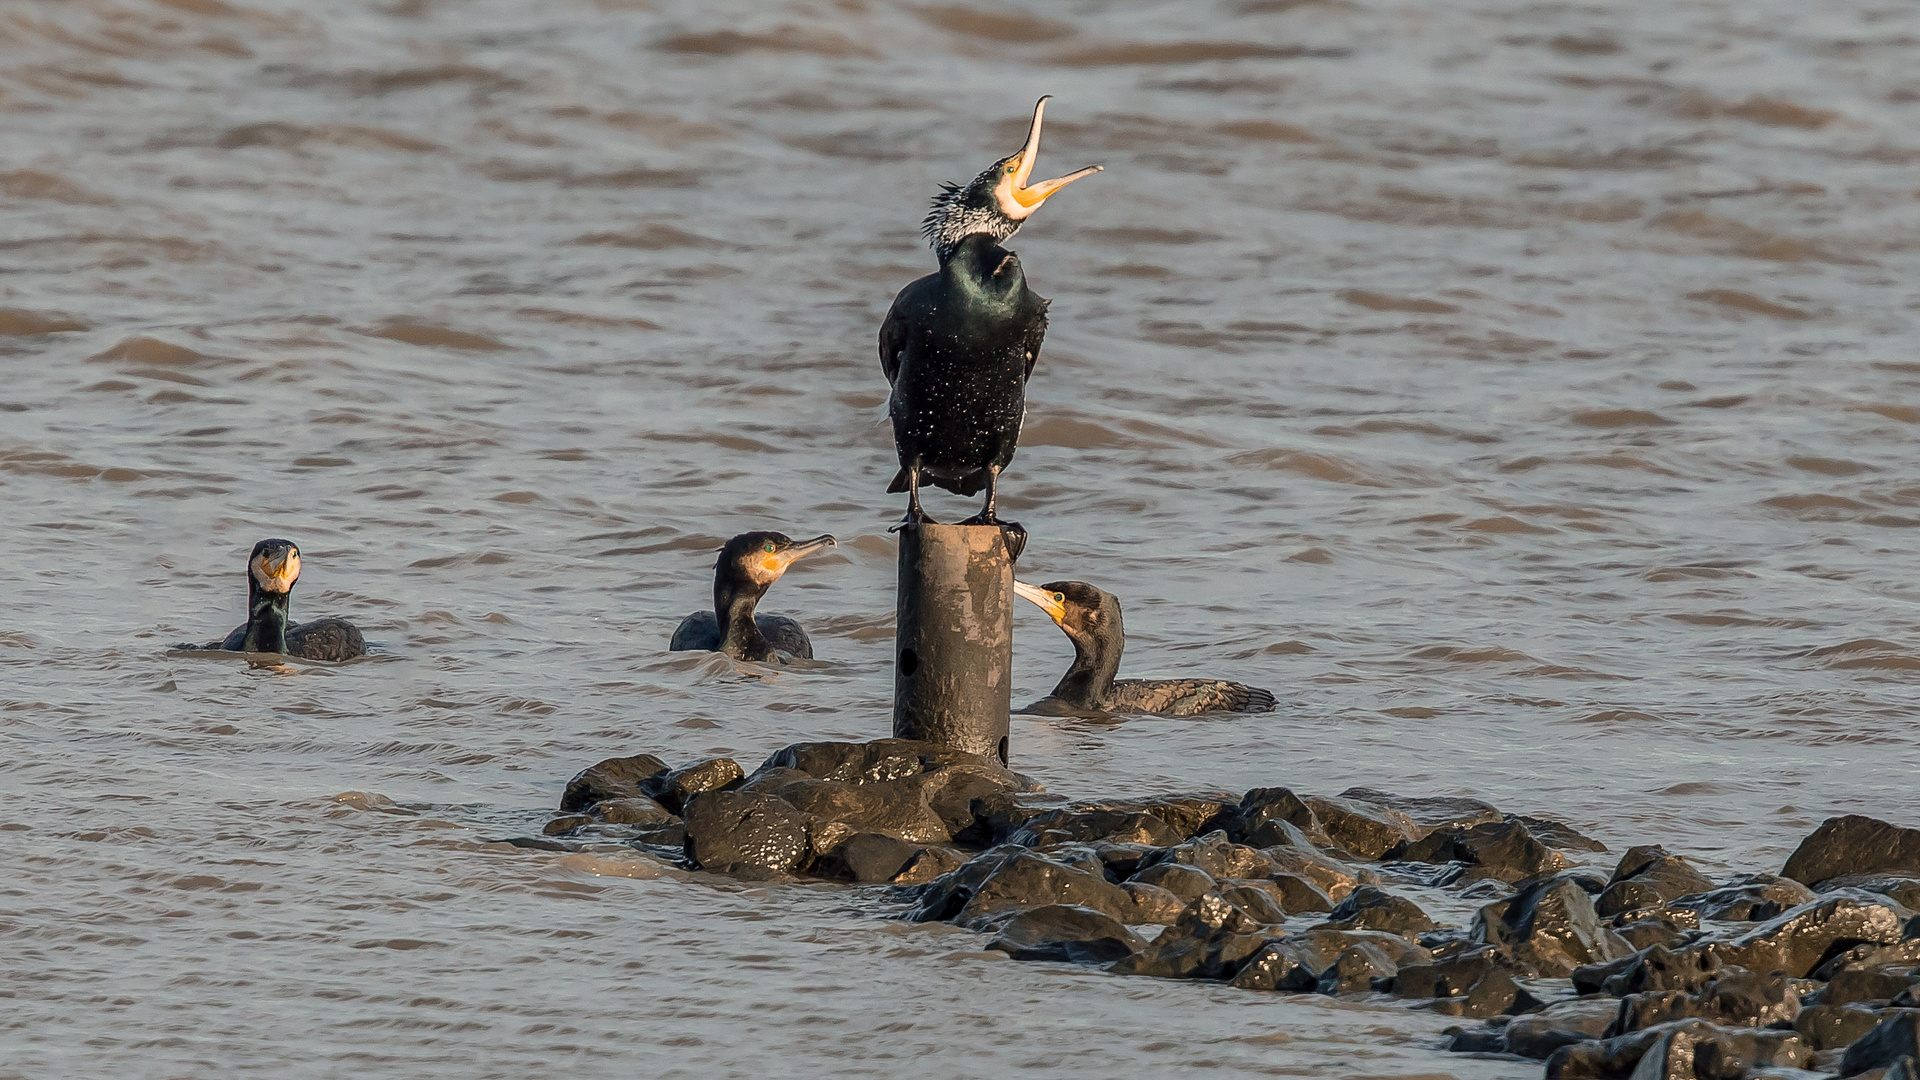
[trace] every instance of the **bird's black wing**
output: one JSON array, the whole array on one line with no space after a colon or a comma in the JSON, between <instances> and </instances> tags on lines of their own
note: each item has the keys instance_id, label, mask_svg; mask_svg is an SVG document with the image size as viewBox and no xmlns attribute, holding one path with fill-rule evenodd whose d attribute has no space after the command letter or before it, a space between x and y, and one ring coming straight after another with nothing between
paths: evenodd
<instances>
[{"instance_id":1,"label":"bird's black wing","mask_svg":"<svg viewBox=\"0 0 1920 1080\"><path fill-rule=\"evenodd\" d=\"M366 653L366 643L360 631L346 620L338 618L323 618L298 624L287 629L286 636L287 654L309 660L338 661L356 658Z\"/></svg>"},{"instance_id":2,"label":"bird's black wing","mask_svg":"<svg viewBox=\"0 0 1920 1080\"><path fill-rule=\"evenodd\" d=\"M810 639L798 622L786 616L756 615L756 624L762 636L771 648L784 652L796 659L810 660L814 658Z\"/></svg>"},{"instance_id":3,"label":"bird's black wing","mask_svg":"<svg viewBox=\"0 0 1920 1080\"><path fill-rule=\"evenodd\" d=\"M1271 691L1230 681L1206 679L1175 679L1170 680L1122 680L1115 682L1103 704L1108 710L1118 712L1141 712L1172 716L1185 716L1209 712L1271 712L1278 704Z\"/></svg>"},{"instance_id":4,"label":"bird's black wing","mask_svg":"<svg viewBox=\"0 0 1920 1080\"><path fill-rule=\"evenodd\" d=\"M669 651L717 651L721 643L721 637L716 616L711 610L701 610L686 616L675 630L669 645Z\"/></svg>"},{"instance_id":5,"label":"bird's black wing","mask_svg":"<svg viewBox=\"0 0 1920 1080\"><path fill-rule=\"evenodd\" d=\"M910 337L912 316L909 311L909 295L915 288L910 284L897 295L880 327L878 345L882 370L890 386L896 382L900 367L901 354L905 351Z\"/></svg>"},{"instance_id":6,"label":"bird's black wing","mask_svg":"<svg viewBox=\"0 0 1920 1080\"><path fill-rule=\"evenodd\" d=\"M1026 329L1024 345L1026 354L1025 369L1022 382L1030 380L1038 358L1047 327L1047 307L1051 302L1041 298L1038 314L1029 323Z\"/></svg>"}]
</instances>

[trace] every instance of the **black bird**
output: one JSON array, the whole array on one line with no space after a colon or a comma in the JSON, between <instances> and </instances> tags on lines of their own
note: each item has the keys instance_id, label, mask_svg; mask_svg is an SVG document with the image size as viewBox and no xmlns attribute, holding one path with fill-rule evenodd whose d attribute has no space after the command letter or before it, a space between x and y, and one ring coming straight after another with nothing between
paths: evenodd
<instances>
[{"instance_id":1,"label":"black bird","mask_svg":"<svg viewBox=\"0 0 1920 1080\"><path fill-rule=\"evenodd\" d=\"M1115 680L1125 642L1120 603L1114 596L1084 582L1058 581L1039 586L1016 581L1014 591L1042 608L1067 635L1076 649L1075 661L1048 697L1028 711L1092 711L1184 716L1209 712L1264 712L1276 709L1276 698L1270 691L1234 682L1213 679Z\"/></svg>"},{"instance_id":2,"label":"black bird","mask_svg":"<svg viewBox=\"0 0 1920 1080\"><path fill-rule=\"evenodd\" d=\"M922 227L940 262L939 271L910 283L896 297L879 333L879 352L884 373L892 387L889 407L901 469L886 490L910 493L907 522L929 521L919 502L919 486L925 481L965 497L986 489L984 509L965 524L994 524L997 477L1014 456L1025 411L1024 389L1042 345L1049 302L1029 289L1017 256L1001 247L1050 195L1076 180L1101 170L1097 164L1037 185L1027 183L1038 156L1045 96L1036 105L1026 143L1019 152L999 160L964 187L948 184L935 198Z\"/></svg>"},{"instance_id":3,"label":"black bird","mask_svg":"<svg viewBox=\"0 0 1920 1080\"><path fill-rule=\"evenodd\" d=\"M301 560L297 545L287 539L263 539L254 546L248 561L248 620L221 640L198 646L184 643L177 648L283 654L309 660L340 661L362 656L367 652L363 633L344 619L332 617L295 624L289 620L290 591L300 576Z\"/></svg>"},{"instance_id":4,"label":"black bird","mask_svg":"<svg viewBox=\"0 0 1920 1080\"><path fill-rule=\"evenodd\" d=\"M738 535L727 542L720 551L715 568L713 611L698 611L683 618L670 640L669 651L718 651L743 661L768 661L780 653L796 659L813 659L812 643L803 628L790 617L756 614L757 601L794 561L837 543L830 534L799 542L777 532L754 531Z\"/></svg>"}]
</instances>

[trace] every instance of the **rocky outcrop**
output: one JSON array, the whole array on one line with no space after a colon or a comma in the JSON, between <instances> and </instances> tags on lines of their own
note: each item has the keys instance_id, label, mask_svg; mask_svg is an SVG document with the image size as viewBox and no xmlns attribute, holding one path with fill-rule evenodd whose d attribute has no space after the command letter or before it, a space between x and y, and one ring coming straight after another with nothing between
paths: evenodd
<instances>
[{"instance_id":1,"label":"rocky outcrop","mask_svg":"<svg viewBox=\"0 0 1920 1080\"><path fill-rule=\"evenodd\" d=\"M1519 963L1543 975L1566 978L1579 966L1625 957L1633 952L1629 945L1601 922L1587 893L1575 882L1561 876L1531 882L1509 897L1482 907L1475 918L1471 934L1475 940L1498 946Z\"/></svg>"},{"instance_id":2,"label":"rocky outcrop","mask_svg":"<svg viewBox=\"0 0 1920 1080\"><path fill-rule=\"evenodd\" d=\"M1620 861L1606 887L1595 902L1595 909L1601 916L1614 916L1631 910L1654 907L1678 898L1712 889L1712 883L1683 858L1671 855L1659 846L1632 847Z\"/></svg>"},{"instance_id":3,"label":"rocky outcrop","mask_svg":"<svg viewBox=\"0 0 1920 1080\"><path fill-rule=\"evenodd\" d=\"M1145 946L1145 942L1120 921L1105 913L1074 905L1047 905L1020 912L1004 922L986 948L1005 952L1017 960L1062 961L1089 963L1108 963L1132 955Z\"/></svg>"},{"instance_id":4,"label":"rocky outcrop","mask_svg":"<svg viewBox=\"0 0 1920 1080\"><path fill-rule=\"evenodd\" d=\"M1811 886L1847 875L1881 874L1920 878L1920 829L1898 827L1882 820L1857 815L1830 818L1800 844L1781 870L1781 875Z\"/></svg>"}]
</instances>

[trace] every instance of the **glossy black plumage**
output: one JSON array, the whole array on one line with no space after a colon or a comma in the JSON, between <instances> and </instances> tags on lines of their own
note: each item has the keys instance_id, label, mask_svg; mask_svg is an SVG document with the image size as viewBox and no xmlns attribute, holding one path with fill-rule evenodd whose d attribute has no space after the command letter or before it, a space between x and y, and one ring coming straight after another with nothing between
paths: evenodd
<instances>
[{"instance_id":1,"label":"glossy black plumage","mask_svg":"<svg viewBox=\"0 0 1920 1080\"><path fill-rule=\"evenodd\" d=\"M880 359L892 390L889 407L901 469L888 488L889 494L910 491L914 477L961 495L976 495L1014 456L1025 411L1025 391L1045 335L1048 302L1029 289L1018 258L985 234L971 234L960 241L938 272L914 281L898 294L880 331Z\"/></svg>"},{"instance_id":2,"label":"glossy black plumage","mask_svg":"<svg viewBox=\"0 0 1920 1080\"><path fill-rule=\"evenodd\" d=\"M813 660L812 642L800 624L791 618L756 613L757 602L794 561L836 543L830 534L799 543L778 532L755 531L735 536L723 546L715 563L714 610L693 612L681 620L670 640L669 651L719 651L740 660L762 662L787 658Z\"/></svg>"},{"instance_id":3,"label":"glossy black plumage","mask_svg":"<svg viewBox=\"0 0 1920 1080\"><path fill-rule=\"evenodd\" d=\"M290 620L290 592L300 573L299 550L290 540L264 539L254 546L248 561L248 619L222 639L203 645L182 644L176 648L283 654L307 660L338 661L356 658L367 653L363 633L344 619L329 617L296 624Z\"/></svg>"},{"instance_id":4,"label":"glossy black plumage","mask_svg":"<svg viewBox=\"0 0 1920 1080\"><path fill-rule=\"evenodd\" d=\"M1032 712L1142 713L1169 716L1185 716L1210 712L1261 712L1274 710L1278 702L1270 691L1231 681L1200 678L1152 680L1115 679L1126 639L1118 598L1084 582L1056 581L1038 587L1017 581L1016 591L1046 611L1067 635L1077 651L1074 662L1048 697L1028 708Z\"/></svg>"}]
</instances>

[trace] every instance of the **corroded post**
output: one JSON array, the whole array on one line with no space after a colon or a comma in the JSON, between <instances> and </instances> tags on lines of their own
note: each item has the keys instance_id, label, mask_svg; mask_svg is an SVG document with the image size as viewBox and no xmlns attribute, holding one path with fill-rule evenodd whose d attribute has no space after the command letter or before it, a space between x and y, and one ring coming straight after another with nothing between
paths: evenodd
<instances>
[{"instance_id":1,"label":"corroded post","mask_svg":"<svg viewBox=\"0 0 1920 1080\"><path fill-rule=\"evenodd\" d=\"M900 529L897 607L895 701L893 729L895 737L929 741L976 754L1007 760L1011 687L1013 568L1001 527L985 525L908 524Z\"/></svg>"}]
</instances>

